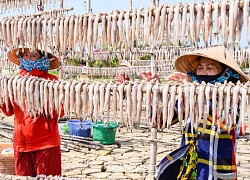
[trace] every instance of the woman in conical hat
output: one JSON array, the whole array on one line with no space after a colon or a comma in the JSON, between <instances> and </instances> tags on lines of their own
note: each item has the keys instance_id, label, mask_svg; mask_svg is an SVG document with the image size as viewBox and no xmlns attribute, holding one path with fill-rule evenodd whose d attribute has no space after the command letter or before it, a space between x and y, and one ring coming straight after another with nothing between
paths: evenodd
<instances>
[{"instance_id":1,"label":"woman in conical hat","mask_svg":"<svg viewBox=\"0 0 250 180\"><path fill-rule=\"evenodd\" d=\"M51 175L61 175L61 156L60 143L61 145L60 135L58 131L58 126L57 121L59 117L55 110L53 110L53 115L48 113L48 115L36 113L36 119L30 115L29 111L26 107L26 105L23 106L23 111L14 101L14 104L2 104L0 108L5 115L9 116L14 115L14 122L13 145L15 161L15 169L16 175L36 177L38 174ZM20 70L19 74L22 76L28 75L29 76L34 76L45 79L57 80L57 77L48 73L48 69L54 69L59 67L59 59L55 56L49 53L45 58L40 50L35 50L32 52L27 48L23 49L15 49L8 52L7 55L10 61L20 66ZM60 116L63 116L63 111Z\"/></svg>"},{"instance_id":2,"label":"woman in conical hat","mask_svg":"<svg viewBox=\"0 0 250 180\"><path fill-rule=\"evenodd\" d=\"M185 80L197 81L199 82L204 81L207 83L224 82L225 80L234 82L240 79L240 82L245 82L249 80L249 79L244 73L233 58L232 54L226 50L226 56L224 55L225 49L222 45L210 48L196 51L197 52L185 54L181 56L176 59L175 64L176 70L180 72L168 77L169 79L174 78L178 78L179 74L183 78L186 74L190 77ZM204 73L204 68L208 68L206 70Z\"/></svg>"},{"instance_id":3,"label":"woman in conical hat","mask_svg":"<svg viewBox=\"0 0 250 180\"><path fill-rule=\"evenodd\" d=\"M189 53L179 56L175 61L175 67L178 72L175 72L166 78L167 81L172 80L184 83L192 81L197 81L199 82L204 81L207 83L223 82L223 81L227 80L228 82L232 80L234 82L238 80L241 82L247 82L249 79L244 73L233 58L232 54L226 50L226 58L224 54L225 50L224 46L218 46L210 48L194 51L193 53ZM158 75L154 73L148 72L143 72L138 76L149 81L153 79L159 79Z\"/></svg>"},{"instance_id":4,"label":"woman in conical hat","mask_svg":"<svg viewBox=\"0 0 250 180\"><path fill-rule=\"evenodd\" d=\"M14 49L12 50L7 53L8 59L19 66L20 66L20 70L24 69L29 72L34 69L36 68L39 70L45 71L49 70L56 69L60 66L59 58L55 56L50 53L47 53L47 56L43 55L43 52L40 50L34 50L33 52L29 52L32 51L28 48L17 48L19 49ZM36 57L35 55L37 54L38 56Z\"/></svg>"},{"instance_id":5,"label":"woman in conical hat","mask_svg":"<svg viewBox=\"0 0 250 180\"><path fill-rule=\"evenodd\" d=\"M213 178L224 179L237 179L236 166L236 151L235 153L236 129L237 125L235 123L228 134L228 128L225 128L225 120L220 127L222 133L215 135L218 127L217 120L215 122L216 129L212 130L211 124L212 120L211 113L213 108L210 106L209 114L206 125L205 133L203 135L203 120L201 120L200 127L194 136L196 138L192 142L191 127L189 121L186 125L187 127L183 129L182 147L171 153L166 157L172 157L172 161L168 158L164 158L159 165L159 167L155 176L156 179L196 179L200 180ZM175 66L177 71L166 78L167 81L176 81L181 83L194 82L193 81L211 83L213 84L217 82L223 83L224 81L236 83L237 81L244 82L248 81L248 77L244 74L233 58L230 52L226 51L226 58L224 55L225 50L223 46L218 46L185 54L179 57L175 61ZM143 72L139 75L144 79L148 81L159 78L156 74L148 72ZM178 122L176 111L172 122Z\"/></svg>"}]
</instances>

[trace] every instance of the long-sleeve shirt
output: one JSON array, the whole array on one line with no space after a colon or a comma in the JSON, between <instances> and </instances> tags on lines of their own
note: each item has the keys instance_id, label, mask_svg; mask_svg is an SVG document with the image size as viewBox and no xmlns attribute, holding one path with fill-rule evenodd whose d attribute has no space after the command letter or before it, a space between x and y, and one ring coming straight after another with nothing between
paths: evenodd
<instances>
[{"instance_id":1,"label":"long-sleeve shirt","mask_svg":"<svg viewBox=\"0 0 250 180\"><path fill-rule=\"evenodd\" d=\"M3 113L8 116L14 115L14 121L13 144L13 149L20 152L28 152L38 150L60 146L61 142L60 135L58 129L58 116L55 110L53 112L53 119L51 116L47 117L36 113L36 118L34 122L34 119L27 110L25 103L23 112L15 103L13 107L9 102L8 106L10 111L6 112L6 105L4 104L0 107ZM23 69L21 69L19 74L23 76L25 75L32 76L36 76L41 78L53 80L57 80L57 77L48 73L47 71L40 71L37 69L35 69L28 73L28 72ZM63 109L60 117L64 115Z\"/></svg>"},{"instance_id":2,"label":"long-sleeve shirt","mask_svg":"<svg viewBox=\"0 0 250 180\"><path fill-rule=\"evenodd\" d=\"M196 146L197 154L197 180L210 179L210 178L225 179L236 179L236 173L237 169L236 164L236 126L233 127L228 134L227 129L225 126L225 121L221 126L221 133L219 134L216 133L217 127L213 129L211 126L212 122L212 118L213 117L209 116L207 121L204 135L202 135L203 129L203 119L201 122L197 132L195 135L197 140L197 148ZM185 138L187 137L188 141L192 139L192 135L190 132L191 129L189 129L186 134L183 131L183 136L182 145L186 145Z\"/></svg>"},{"instance_id":3,"label":"long-sleeve shirt","mask_svg":"<svg viewBox=\"0 0 250 180\"><path fill-rule=\"evenodd\" d=\"M236 179L237 175L236 156L236 124L231 128L229 134L226 125L225 119L222 123L220 127L220 134L216 133L218 125L216 120L215 123L214 129L211 127L212 123L212 116L210 115L207 118L205 132L206 133L202 134L203 130L203 121L202 119L197 131L192 136L191 131L191 127L190 122L187 122L187 128L183 128L181 145L184 146L188 144L192 140L196 140L197 161L196 165L197 171L197 180L212 179ZM174 117L172 121L172 125L178 122L177 114L176 111ZM211 110L212 108L210 104L210 113L208 114L212 114ZM173 157L178 159L178 156Z\"/></svg>"}]
</instances>

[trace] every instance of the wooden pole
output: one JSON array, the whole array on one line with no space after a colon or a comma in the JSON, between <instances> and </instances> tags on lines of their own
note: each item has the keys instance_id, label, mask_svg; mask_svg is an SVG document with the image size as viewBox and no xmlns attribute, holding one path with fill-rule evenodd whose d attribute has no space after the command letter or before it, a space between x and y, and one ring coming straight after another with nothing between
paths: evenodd
<instances>
[{"instance_id":1,"label":"wooden pole","mask_svg":"<svg viewBox=\"0 0 250 180\"><path fill-rule=\"evenodd\" d=\"M154 6L155 2L155 0L151 0L151 6Z\"/></svg>"},{"instance_id":2,"label":"wooden pole","mask_svg":"<svg viewBox=\"0 0 250 180\"><path fill-rule=\"evenodd\" d=\"M159 5L159 1L161 0L151 0L152 7L153 6L154 6L158 7Z\"/></svg>"},{"instance_id":3,"label":"wooden pole","mask_svg":"<svg viewBox=\"0 0 250 180\"><path fill-rule=\"evenodd\" d=\"M88 15L91 11L91 0L87 0L87 13Z\"/></svg>"},{"instance_id":4,"label":"wooden pole","mask_svg":"<svg viewBox=\"0 0 250 180\"><path fill-rule=\"evenodd\" d=\"M150 64L151 68L151 71L153 74L154 70L154 57L153 56L155 55L151 54L151 66Z\"/></svg>"},{"instance_id":5,"label":"wooden pole","mask_svg":"<svg viewBox=\"0 0 250 180\"><path fill-rule=\"evenodd\" d=\"M62 67L59 67L58 70L58 79L61 80L63 79Z\"/></svg>"},{"instance_id":6,"label":"wooden pole","mask_svg":"<svg viewBox=\"0 0 250 180\"><path fill-rule=\"evenodd\" d=\"M149 173L152 177L155 174L156 170L156 163L157 147L157 131L156 126L152 126L151 129L151 141L152 139L151 143L150 156L150 171Z\"/></svg>"},{"instance_id":7,"label":"wooden pole","mask_svg":"<svg viewBox=\"0 0 250 180\"><path fill-rule=\"evenodd\" d=\"M37 6L38 11L44 11L44 5L42 0L40 0L38 5Z\"/></svg>"},{"instance_id":8,"label":"wooden pole","mask_svg":"<svg viewBox=\"0 0 250 180\"><path fill-rule=\"evenodd\" d=\"M63 8L63 0L60 0L60 8Z\"/></svg>"},{"instance_id":9,"label":"wooden pole","mask_svg":"<svg viewBox=\"0 0 250 180\"><path fill-rule=\"evenodd\" d=\"M60 58L60 67L58 69L58 79L61 80L64 78L63 75L63 71L62 67L64 64L63 65L64 57L60 55L59 54Z\"/></svg>"},{"instance_id":10,"label":"wooden pole","mask_svg":"<svg viewBox=\"0 0 250 180\"><path fill-rule=\"evenodd\" d=\"M157 68L155 60L155 52L154 54L152 50L151 55L151 71L152 73L156 73L157 75Z\"/></svg>"}]
</instances>

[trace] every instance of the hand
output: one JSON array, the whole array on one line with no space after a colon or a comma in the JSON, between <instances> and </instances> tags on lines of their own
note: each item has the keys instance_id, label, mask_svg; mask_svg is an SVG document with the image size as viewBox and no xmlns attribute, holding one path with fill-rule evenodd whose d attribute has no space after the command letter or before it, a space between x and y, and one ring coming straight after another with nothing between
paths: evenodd
<instances>
[{"instance_id":1,"label":"hand","mask_svg":"<svg viewBox=\"0 0 250 180\"><path fill-rule=\"evenodd\" d=\"M149 71L145 71L141 72L138 76L144 80L147 80L145 81L150 82L152 80L159 80L159 76L156 74Z\"/></svg>"},{"instance_id":2,"label":"hand","mask_svg":"<svg viewBox=\"0 0 250 180\"><path fill-rule=\"evenodd\" d=\"M184 73L178 72L174 72L174 73L166 77L166 81L175 81L181 83L186 83L191 81L190 77L186 74Z\"/></svg>"}]
</instances>

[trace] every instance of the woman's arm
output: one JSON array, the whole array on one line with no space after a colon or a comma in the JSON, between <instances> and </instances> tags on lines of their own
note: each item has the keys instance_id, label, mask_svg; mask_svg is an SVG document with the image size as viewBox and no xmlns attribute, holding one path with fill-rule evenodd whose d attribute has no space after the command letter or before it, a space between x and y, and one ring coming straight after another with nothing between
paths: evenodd
<instances>
[{"instance_id":1,"label":"woman's arm","mask_svg":"<svg viewBox=\"0 0 250 180\"><path fill-rule=\"evenodd\" d=\"M159 81L160 80L158 75L155 73L153 73L149 71L142 71L138 76L148 82L151 82L149 81L154 80Z\"/></svg>"},{"instance_id":2,"label":"woman's arm","mask_svg":"<svg viewBox=\"0 0 250 180\"><path fill-rule=\"evenodd\" d=\"M187 74L179 72L175 72L170 75L166 77L166 81L175 81L181 83L186 83L191 81L190 77ZM140 73L139 76L140 77L148 82L150 82L152 80L160 81L159 76L155 73L153 73L149 71L144 71Z\"/></svg>"},{"instance_id":3,"label":"woman's arm","mask_svg":"<svg viewBox=\"0 0 250 180\"><path fill-rule=\"evenodd\" d=\"M186 74L184 73L178 72L174 72L174 73L166 77L166 81L175 81L181 83L186 83L191 81L190 77Z\"/></svg>"}]
</instances>

